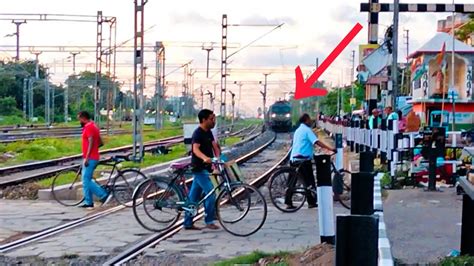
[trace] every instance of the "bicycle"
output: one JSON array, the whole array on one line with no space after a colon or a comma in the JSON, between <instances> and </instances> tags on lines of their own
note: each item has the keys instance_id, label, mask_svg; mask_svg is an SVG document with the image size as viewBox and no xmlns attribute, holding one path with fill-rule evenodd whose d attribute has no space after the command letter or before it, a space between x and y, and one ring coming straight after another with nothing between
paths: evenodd
<instances>
[{"instance_id":1,"label":"bicycle","mask_svg":"<svg viewBox=\"0 0 474 266\"><path fill-rule=\"evenodd\" d=\"M126 161L131 161L128 156L117 155L110 158L109 160L100 162L99 165L111 166L112 168L105 184L94 179L94 181L102 186L118 203L127 207L132 207L132 197L134 189L138 184L148 178L139 170L134 168L120 169L119 164ZM81 173L82 167L67 169L57 173L53 179L51 189L53 197L57 202L65 206L76 206L80 204L84 201L84 197L77 199L76 190L81 184Z\"/></svg>"},{"instance_id":2,"label":"bicycle","mask_svg":"<svg viewBox=\"0 0 474 266\"><path fill-rule=\"evenodd\" d=\"M214 158L212 163L218 171L213 174L220 182L207 194L202 199L197 202L189 202L188 198L190 179L186 178L192 174L190 170L190 164L172 164L170 168L172 172L170 176L156 176L144 181L135 189L133 197L133 212L136 219L141 226L148 230L158 232L171 228L176 223L183 212L196 216L199 211L199 206L214 193L218 192L216 199L216 213L217 219L222 227L228 232L237 236L248 236L258 231L263 225L266 219L267 213L267 205L265 199L258 189L253 186L237 181L232 181L225 167L225 163L221 162Z\"/></svg>"},{"instance_id":3,"label":"bicycle","mask_svg":"<svg viewBox=\"0 0 474 266\"><path fill-rule=\"evenodd\" d=\"M309 160L313 163L313 160L307 157L303 158L296 166L284 166L277 169L273 172L270 178L269 189L270 198L274 206L280 211L289 213L298 211L304 204L306 200L306 193L312 193L315 197L317 194L316 188L306 187L303 184L303 179L299 172L302 163ZM332 181L333 187L334 199L340 202L343 207L349 210L351 205L350 184L348 178L346 178L345 174L352 174L348 170L342 169L337 170L333 162L331 160L331 172L333 175ZM286 208L285 199L288 201L293 203L293 208Z\"/></svg>"}]
</instances>

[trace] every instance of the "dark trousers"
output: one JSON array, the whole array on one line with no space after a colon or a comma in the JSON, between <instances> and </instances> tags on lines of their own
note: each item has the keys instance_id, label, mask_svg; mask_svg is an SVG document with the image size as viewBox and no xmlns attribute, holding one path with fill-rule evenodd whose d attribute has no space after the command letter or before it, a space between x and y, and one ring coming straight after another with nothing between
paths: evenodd
<instances>
[{"instance_id":1,"label":"dark trousers","mask_svg":"<svg viewBox=\"0 0 474 266\"><path fill-rule=\"evenodd\" d=\"M304 161L300 163L290 163L291 167L296 167L297 165L301 165L299 168L299 178L301 178L305 187L306 188L311 187L309 188L315 189L316 187L314 175L313 171L312 162L310 161ZM293 191L296 184L297 180L296 176L291 176L288 180L288 189L285 195L285 204L289 205L293 205L292 199ZM309 205L315 205L317 202L317 195L307 190L305 194L306 194L306 200Z\"/></svg>"}]
</instances>

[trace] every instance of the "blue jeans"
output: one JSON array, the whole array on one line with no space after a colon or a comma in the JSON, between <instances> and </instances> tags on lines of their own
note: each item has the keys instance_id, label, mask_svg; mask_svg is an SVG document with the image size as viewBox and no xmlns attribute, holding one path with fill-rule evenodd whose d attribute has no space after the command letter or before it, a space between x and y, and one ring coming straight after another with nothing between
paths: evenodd
<instances>
[{"instance_id":1,"label":"blue jeans","mask_svg":"<svg viewBox=\"0 0 474 266\"><path fill-rule=\"evenodd\" d=\"M98 160L89 160L89 163L87 167L83 165L82 174L82 178L84 197L85 198L84 203L87 205L93 205L93 194L94 194L101 199L104 199L108 194L106 190L100 186L92 179L93 175L93 173L98 164Z\"/></svg>"},{"instance_id":2,"label":"blue jeans","mask_svg":"<svg viewBox=\"0 0 474 266\"><path fill-rule=\"evenodd\" d=\"M188 203L197 203L200 199L203 193L203 191L206 196L213 188L209 175L209 172L204 170L205 171L194 173L193 172L194 178L188 197ZM216 202L215 192L204 201L205 217L205 224L213 224L215 216L215 200ZM193 217L186 211L184 223L184 227L191 227L193 223Z\"/></svg>"}]
</instances>

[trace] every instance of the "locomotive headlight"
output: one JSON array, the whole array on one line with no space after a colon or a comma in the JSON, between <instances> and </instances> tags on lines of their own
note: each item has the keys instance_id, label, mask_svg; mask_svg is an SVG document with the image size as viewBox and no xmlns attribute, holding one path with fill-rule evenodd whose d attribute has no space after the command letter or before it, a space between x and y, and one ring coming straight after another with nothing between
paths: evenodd
<instances>
[{"instance_id":1,"label":"locomotive headlight","mask_svg":"<svg viewBox=\"0 0 474 266\"><path fill-rule=\"evenodd\" d=\"M277 116L275 115L277 114L273 113L271 115L272 118L275 118Z\"/></svg>"},{"instance_id":2,"label":"locomotive headlight","mask_svg":"<svg viewBox=\"0 0 474 266\"><path fill-rule=\"evenodd\" d=\"M291 114L290 116L290 113L288 113L284 116L287 118L290 118Z\"/></svg>"}]
</instances>

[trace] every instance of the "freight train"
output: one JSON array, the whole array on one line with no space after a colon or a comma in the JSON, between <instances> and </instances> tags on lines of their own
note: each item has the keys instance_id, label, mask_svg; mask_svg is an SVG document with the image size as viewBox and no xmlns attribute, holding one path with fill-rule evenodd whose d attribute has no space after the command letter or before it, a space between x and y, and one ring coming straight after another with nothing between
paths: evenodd
<instances>
[{"instance_id":1,"label":"freight train","mask_svg":"<svg viewBox=\"0 0 474 266\"><path fill-rule=\"evenodd\" d=\"M288 101L278 101L269 107L268 112L268 123L271 128L275 131L284 131L286 132L291 130L292 126L291 103Z\"/></svg>"}]
</instances>

